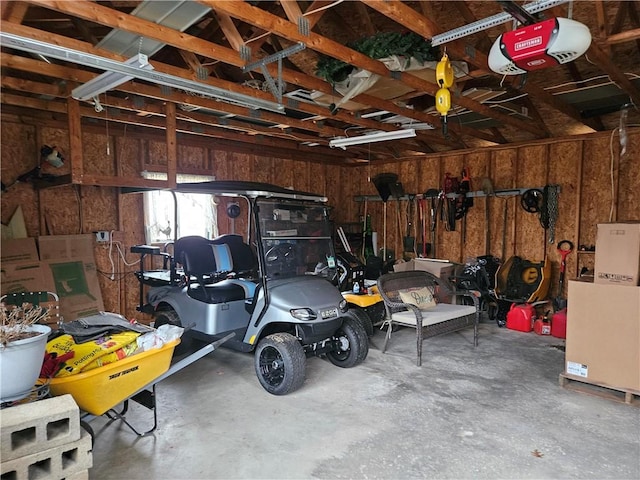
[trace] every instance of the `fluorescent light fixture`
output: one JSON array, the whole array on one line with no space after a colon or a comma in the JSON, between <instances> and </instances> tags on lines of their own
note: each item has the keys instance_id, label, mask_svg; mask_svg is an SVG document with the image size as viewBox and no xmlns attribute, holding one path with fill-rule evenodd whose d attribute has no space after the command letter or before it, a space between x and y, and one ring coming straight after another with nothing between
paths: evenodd
<instances>
[{"instance_id":1,"label":"fluorescent light fixture","mask_svg":"<svg viewBox=\"0 0 640 480\"><path fill-rule=\"evenodd\" d=\"M164 73L137 67L133 65L84 52L75 50L17 35L0 31L0 45L31 53L52 57L57 59L104 70L174 88L223 101L232 102L253 109L263 109L281 113L284 109L284 105L248 95L233 92L207 84Z\"/></svg>"},{"instance_id":2,"label":"fluorescent light fixture","mask_svg":"<svg viewBox=\"0 0 640 480\"><path fill-rule=\"evenodd\" d=\"M329 146L333 148L340 148L344 149L348 146L377 142L400 139L415 137L416 135L415 129L400 129L402 130L377 132L355 137L339 138L330 140Z\"/></svg>"},{"instance_id":3,"label":"fluorescent light fixture","mask_svg":"<svg viewBox=\"0 0 640 480\"><path fill-rule=\"evenodd\" d=\"M86 83L72 90L72 97L77 100L84 101L91 99L128 81L132 80L135 77L116 72L110 71L98 76ZM126 61L125 64L148 70L153 70L153 66L149 64L147 55L143 54L139 54Z\"/></svg>"}]
</instances>

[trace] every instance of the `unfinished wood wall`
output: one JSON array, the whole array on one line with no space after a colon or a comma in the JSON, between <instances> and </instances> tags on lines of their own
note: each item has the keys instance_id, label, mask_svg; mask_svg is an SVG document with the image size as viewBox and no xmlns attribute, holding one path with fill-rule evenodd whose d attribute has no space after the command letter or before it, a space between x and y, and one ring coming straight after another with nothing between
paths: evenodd
<instances>
[{"instance_id":1,"label":"unfinished wood wall","mask_svg":"<svg viewBox=\"0 0 640 480\"><path fill-rule=\"evenodd\" d=\"M36 190L30 183L14 182L18 176L37 166L41 145L56 145L62 153L70 151L67 129L45 125L24 124L24 120L5 116L1 124L2 154L2 182L10 187L2 196L2 222L7 224L19 205L23 208L28 236L88 233L100 230L123 232L122 250L127 263L134 263L138 257L127 252L131 245L144 243L143 195L119 195L117 188L82 185L72 185ZM320 164L217 150L213 141L180 136L178 149L179 171L213 175L219 180L249 180L269 183L327 195L332 205L341 204L339 168ZM83 147L84 175L118 175L126 177L137 176L144 170L160 170L167 165L166 145L162 134L132 134L124 129L111 129L109 135L102 129L85 128L82 135ZM133 274L137 267L125 264L114 245L111 250L111 260L108 246L95 243L95 256L104 303L107 310L121 313L129 318L142 316L134 309L138 304L138 283ZM59 170L44 164L43 173L57 176L71 173L68 159ZM219 214L221 234L229 232L231 225L225 213L225 203L220 203ZM235 221L236 232L246 231L246 218L242 216ZM112 280L112 258L115 267Z\"/></svg>"},{"instance_id":2,"label":"unfinished wood wall","mask_svg":"<svg viewBox=\"0 0 640 480\"><path fill-rule=\"evenodd\" d=\"M471 173L473 190L480 189L480 178L489 177L495 189L522 187L540 187L546 184L560 184L561 190L555 240L569 239L577 245L594 245L596 223L609 221L611 207L611 166L613 161L613 183L616 189L613 204L613 220L640 220L640 129L631 130L627 155L619 159L619 135L608 132L573 139L553 140L513 148L497 148L429 156L393 163L346 167L216 150L215 142L193 137L178 136L179 171L208 173L220 180L251 180L325 194L333 208L332 215L337 224L359 222L366 211L372 215L374 229L379 232L382 247L383 205L381 201L356 202L354 197L364 195L377 196L377 191L369 179L382 172L395 172L407 193L423 193L430 188L440 188L445 171L457 176L465 166ZM130 246L144 242L142 195L119 195L116 188L79 185L36 190L28 183L16 183L2 194L2 222L7 223L19 205L23 208L28 236L88 233L99 230L122 231L122 249L128 264L138 259L128 252ZM436 256L458 262L483 254L509 257L515 254L533 260L542 260L547 254L555 267L552 286L556 288L559 256L554 245L546 241L537 217L521 209L519 197L503 198L477 198L467 216L465 241L458 222L455 231L445 231L442 224L437 225ZM162 132L142 134L114 128L108 133L102 128L85 128L82 136L85 174L138 176L142 170L166 166L166 147ZM19 175L35 167L42 144L55 145L65 154L69 149L68 131L57 123L30 123L23 118L4 116L1 125L2 182L10 186ZM105 307L129 317L140 317L135 308L138 303L138 284L132 273L136 265L126 265L112 248L111 256L115 265L114 281L110 278L112 270L108 247L96 244L95 253ZM391 198L387 203L387 248L401 253L406 228L407 202L400 202L400 226L398 222L398 202ZM575 275L581 265L593 267L593 255L574 253L568 257L568 276ZM42 172L57 175L70 173L69 161L59 170L45 165ZM221 233L228 232L230 226L220 205ZM243 219L237 219L236 230L244 229ZM488 207L489 222L485 222L485 211Z\"/></svg>"},{"instance_id":3,"label":"unfinished wood wall","mask_svg":"<svg viewBox=\"0 0 640 480\"><path fill-rule=\"evenodd\" d=\"M355 202L354 198L360 195L378 196L378 192L369 180L382 172L396 173L406 193L420 194L431 188L440 189L446 172L459 177L463 168L468 168L472 178L472 190L480 190L483 176L490 178L495 189L531 188L554 184L560 185L558 218L555 228L555 242L550 244L536 214L525 212L518 196L477 198L467 215L465 241L458 221L455 231L446 231L440 221L437 227L436 253L438 258L459 262L484 254L505 258L515 255L534 261L541 261L547 256L553 265L552 289L556 295L560 256L556 250L558 242L565 239L572 241L577 249L582 245L595 246L596 224L611 221L640 221L640 129L631 129L626 155L619 157L619 137L617 132L606 132L568 139L556 139L517 147L484 149L452 155L431 155L419 160L356 167L357 175L351 167L342 167L341 178L356 178L353 182L341 182L340 197L345 208L338 210L338 220L345 223L359 221L365 210L371 214L374 231L383 232L383 202L377 201ZM387 247L402 252L402 236L406 235L406 219L407 201L397 202L392 196L387 203ZM583 266L593 269L594 254L575 252L567 257L567 277L576 276ZM401 220L398 228L398 202ZM487 207L489 220L484 220ZM489 228L488 242L484 235Z\"/></svg>"}]
</instances>

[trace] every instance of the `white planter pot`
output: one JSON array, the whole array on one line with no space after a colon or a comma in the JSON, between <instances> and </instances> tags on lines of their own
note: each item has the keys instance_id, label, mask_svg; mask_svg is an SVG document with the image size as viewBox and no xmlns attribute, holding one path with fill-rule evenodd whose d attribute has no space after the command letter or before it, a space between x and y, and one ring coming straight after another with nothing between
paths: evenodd
<instances>
[{"instance_id":1,"label":"white planter pot","mask_svg":"<svg viewBox=\"0 0 640 480\"><path fill-rule=\"evenodd\" d=\"M36 336L11 342L4 348L0 346L0 401L5 402L19 400L29 395L37 380L42 366L48 337L52 329L45 325L36 324L29 327L29 331L35 331L41 333Z\"/></svg>"}]
</instances>

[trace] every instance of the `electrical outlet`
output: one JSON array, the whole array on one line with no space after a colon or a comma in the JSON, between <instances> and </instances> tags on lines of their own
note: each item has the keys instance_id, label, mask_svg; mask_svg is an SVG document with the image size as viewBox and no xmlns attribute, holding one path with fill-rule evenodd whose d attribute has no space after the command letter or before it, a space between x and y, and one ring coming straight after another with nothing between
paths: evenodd
<instances>
[{"instance_id":1,"label":"electrical outlet","mask_svg":"<svg viewBox=\"0 0 640 480\"><path fill-rule=\"evenodd\" d=\"M97 242L102 243L109 242L109 231L99 231L95 232Z\"/></svg>"}]
</instances>

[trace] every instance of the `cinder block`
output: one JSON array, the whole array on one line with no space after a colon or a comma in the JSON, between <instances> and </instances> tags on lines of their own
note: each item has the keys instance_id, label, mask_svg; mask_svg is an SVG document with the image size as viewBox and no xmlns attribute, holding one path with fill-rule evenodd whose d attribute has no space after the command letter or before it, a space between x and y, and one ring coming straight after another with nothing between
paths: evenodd
<instances>
[{"instance_id":1,"label":"cinder block","mask_svg":"<svg viewBox=\"0 0 640 480\"><path fill-rule=\"evenodd\" d=\"M80 440L80 414L78 406L71 395L60 396L3 409L0 418L0 451L2 462L32 454L58 446Z\"/></svg>"},{"instance_id":2,"label":"cinder block","mask_svg":"<svg viewBox=\"0 0 640 480\"><path fill-rule=\"evenodd\" d=\"M86 431L82 431L82 436L80 440L8 461L3 460L0 464L0 472L2 480L22 480L67 479L92 467L92 444L91 437Z\"/></svg>"}]
</instances>

